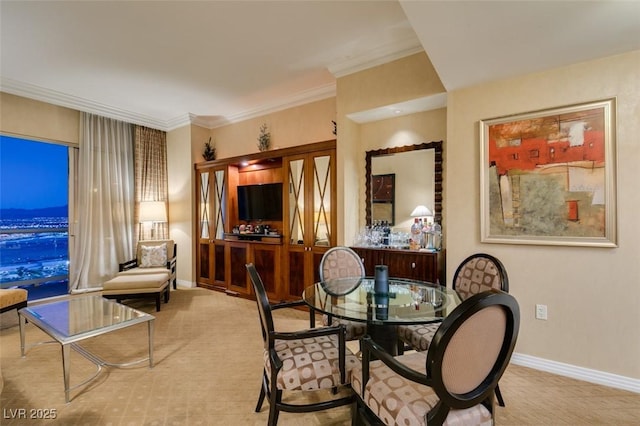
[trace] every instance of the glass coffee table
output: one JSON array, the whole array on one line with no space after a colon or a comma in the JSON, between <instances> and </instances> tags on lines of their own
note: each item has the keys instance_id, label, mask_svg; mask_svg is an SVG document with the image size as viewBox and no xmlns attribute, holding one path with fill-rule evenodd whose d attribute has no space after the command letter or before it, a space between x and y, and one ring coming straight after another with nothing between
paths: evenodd
<instances>
[{"instance_id":1,"label":"glass coffee table","mask_svg":"<svg viewBox=\"0 0 640 426\"><path fill-rule=\"evenodd\" d=\"M65 393L65 401L70 403L70 391L89 382L98 376L103 366L120 367L126 367L148 361L149 367L153 368L153 330L155 317L146 313L98 296L71 298L67 300L30 306L19 310L19 322L21 345L21 356L25 356L25 324L29 321L55 340L53 341L36 343L30 347L45 343L53 343L58 342L62 347L62 357ZM148 326L148 357L130 362L118 364L108 362L91 353L79 345L81 341L117 330L146 322ZM70 351L71 347L98 367L95 374L81 383L70 388Z\"/></svg>"}]
</instances>

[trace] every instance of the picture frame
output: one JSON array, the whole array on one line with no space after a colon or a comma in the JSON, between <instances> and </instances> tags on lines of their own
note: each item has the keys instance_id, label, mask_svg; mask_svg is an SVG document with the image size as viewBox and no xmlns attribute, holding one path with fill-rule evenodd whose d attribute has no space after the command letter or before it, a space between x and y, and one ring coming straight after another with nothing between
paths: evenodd
<instances>
[{"instance_id":1,"label":"picture frame","mask_svg":"<svg viewBox=\"0 0 640 426\"><path fill-rule=\"evenodd\" d=\"M481 158L480 177L481 243L554 245L602 247L617 247L616 172L616 98L601 100L483 120L479 122Z\"/></svg>"},{"instance_id":2,"label":"picture frame","mask_svg":"<svg viewBox=\"0 0 640 426\"><path fill-rule=\"evenodd\" d=\"M392 226L395 224L395 174L372 175L372 220L385 222Z\"/></svg>"}]
</instances>

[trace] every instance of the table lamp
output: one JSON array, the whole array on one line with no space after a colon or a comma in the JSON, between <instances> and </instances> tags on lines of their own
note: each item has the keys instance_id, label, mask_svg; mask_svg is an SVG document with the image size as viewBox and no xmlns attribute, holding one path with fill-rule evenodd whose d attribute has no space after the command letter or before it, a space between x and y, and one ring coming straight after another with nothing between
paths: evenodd
<instances>
[{"instance_id":1,"label":"table lamp","mask_svg":"<svg viewBox=\"0 0 640 426\"><path fill-rule=\"evenodd\" d=\"M411 213L410 216L413 217L421 217L419 218L426 217L432 217L433 213L426 206L422 205L418 205Z\"/></svg>"},{"instance_id":2,"label":"table lamp","mask_svg":"<svg viewBox=\"0 0 640 426\"><path fill-rule=\"evenodd\" d=\"M154 237L154 223L167 222L166 202L162 201L141 201L139 209L139 222L143 224L146 223L151 223L151 239L155 238Z\"/></svg>"}]
</instances>

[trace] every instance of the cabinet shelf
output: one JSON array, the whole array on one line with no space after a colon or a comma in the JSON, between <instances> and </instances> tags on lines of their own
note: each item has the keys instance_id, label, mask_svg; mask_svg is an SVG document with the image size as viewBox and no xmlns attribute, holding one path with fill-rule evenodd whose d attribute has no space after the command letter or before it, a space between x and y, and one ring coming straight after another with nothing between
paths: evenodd
<instances>
[{"instance_id":1,"label":"cabinet shelf","mask_svg":"<svg viewBox=\"0 0 640 426\"><path fill-rule=\"evenodd\" d=\"M224 233L225 241L236 241L259 242L275 244L282 244L282 235L278 234L269 234L247 233Z\"/></svg>"}]
</instances>

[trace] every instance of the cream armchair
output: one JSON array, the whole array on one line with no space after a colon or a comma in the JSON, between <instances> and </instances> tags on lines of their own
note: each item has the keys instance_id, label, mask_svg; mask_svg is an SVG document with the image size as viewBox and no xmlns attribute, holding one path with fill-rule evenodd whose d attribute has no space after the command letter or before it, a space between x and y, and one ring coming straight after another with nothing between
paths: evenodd
<instances>
[{"instance_id":1,"label":"cream armchair","mask_svg":"<svg viewBox=\"0 0 640 426\"><path fill-rule=\"evenodd\" d=\"M146 240L138 242L136 252L136 258L120 264L118 276L129 275L148 274L169 273L169 281L173 283L173 288L177 289L176 266L176 261L177 245L174 240Z\"/></svg>"}]
</instances>

